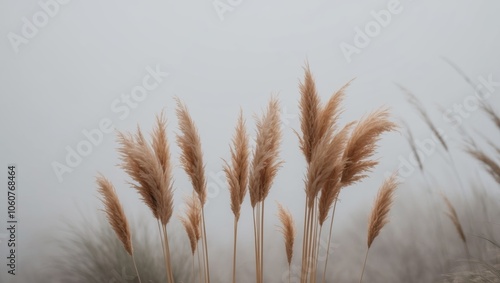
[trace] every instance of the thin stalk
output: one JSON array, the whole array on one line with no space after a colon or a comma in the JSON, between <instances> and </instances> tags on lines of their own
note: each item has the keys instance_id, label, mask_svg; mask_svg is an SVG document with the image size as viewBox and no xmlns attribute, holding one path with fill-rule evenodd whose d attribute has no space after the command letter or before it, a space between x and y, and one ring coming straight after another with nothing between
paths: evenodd
<instances>
[{"instance_id":1,"label":"thin stalk","mask_svg":"<svg viewBox=\"0 0 500 283\"><path fill-rule=\"evenodd\" d=\"M131 257L132 257L133 262L134 266L139 282L140 283L142 283L141 279L140 278L140 277L136 263L134 254L132 253Z\"/></svg>"},{"instance_id":2,"label":"thin stalk","mask_svg":"<svg viewBox=\"0 0 500 283\"><path fill-rule=\"evenodd\" d=\"M315 258L314 273L315 273L314 278L314 282L316 282L317 272L318 263L319 259L319 253L321 240L322 230L323 226L321 225L319 228L319 235L317 239L317 245Z\"/></svg>"},{"instance_id":3,"label":"thin stalk","mask_svg":"<svg viewBox=\"0 0 500 283\"><path fill-rule=\"evenodd\" d=\"M311 210L313 209L308 207L308 215L307 220L308 224L307 231L306 252L305 259L305 267L304 282L307 283L310 270L310 256L311 244L312 238L311 240L312 234L312 217L313 211Z\"/></svg>"},{"instance_id":4,"label":"thin stalk","mask_svg":"<svg viewBox=\"0 0 500 283\"><path fill-rule=\"evenodd\" d=\"M309 231L308 233L309 225L309 209L306 202L305 219L304 227L303 248L302 260L301 269L301 283L305 283L305 279L307 275L306 273L307 269L306 265L307 265L306 261L307 257L307 247L308 239Z\"/></svg>"},{"instance_id":5,"label":"thin stalk","mask_svg":"<svg viewBox=\"0 0 500 283\"><path fill-rule=\"evenodd\" d=\"M169 245L167 229L166 230L166 225L163 226L164 233L165 249L166 257L168 262L168 266L169 282L174 283L174 280L172 270L171 262Z\"/></svg>"},{"instance_id":6,"label":"thin stalk","mask_svg":"<svg viewBox=\"0 0 500 283\"><path fill-rule=\"evenodd\" d=\"M302 253L302 257L301 276L301 283L303 283L304 273L304 266L306 250L307 234L307 217L308 209L307 205L308 201L308 197L306 196L304 213L303 236Z\"/></svg>"},{"instance_id":7,"label":"thin stalk","mask_svg":"<svg viewBox=\"0 0 500 283\"><path fill-rule=\"evenodd\" d=\"M162 248L162 252L164 260L165 266L165 270L167 278L168 280L169 276L169 265L167 261L166 251L164 241L164 236L163 231L161 227L160 220L157 221L160 237Z\"/></svg>"},{"instance_id":8,"label":"thin stalk","mask_svg":"<svg viewBox=\"0 0 500 283\"><path fill-rule=\"evenodd\" d=\"M263 278L264 274L264 264L263 266L264 258L264 221L264 201L262 201L261 218L261 223L260 221L261 226L260 230L261 236L259 243L260 241L260 249L261 247L260 256L260 262L261 266L260 270L261 282L262 283L264 282Z\"/></svg>"},{"instance_id":9,"label":"thin stalk","mask_svg":"<svg viewBox=\"0 0 500 283\"><path fill-rule=\"evenodd\" d=\"M210 283L209 261L208 250L206 233L206 229L204 213L204 207L202 207L202 219L203 237L204 245L205 251L204 249L205 254L205 258L206 274L206 281L209 283Z\"/></svg>"},{"instance_id":10,"label":"thin stalk","mask_svg":"<svg viewBox=\"0 0 500 283\"><path fill-rule=\"evenodd\" d=\"M326 253L326 258L325 262L323 275L322 279L322 283L325 283L326 277L327 264L328 262L330 251L331 238L332 234L332 230L336 208L337 202L338 199L336 197L334 204L331 220L329 232L328 241Z\"/></svg>"},{"instance_id":11,"label":"thin stalk","mask_svg":"<svg viewBox=\"0 0 500 283\"><path fill-rule=\"evenodd\" d=\"M234 238L233 255L233 283L236 283L236 257L237 239L237 232L238 226L237 228L238 221L235 215L234 222Z\"/></svg>"},{"instance_id":12,"label":"thin stalk","mask_svg":"<svg viewBox=\"0 0 500 283\"><path fill-rule=\"evenodd\" d=\"M193 252L192 257L192 273L193 277L196 277L195 268L195 257Z\"/></svg>"},{"instance_id":13,"label":"thin stalk","mask_svg":"<svg viewBox=\"0 0 500 283\"><path fill-rule=\"evenodd\" d=\"M317 232L317 216L316 218L317 210L317 201L315 198L314 202L312 210L313 210L312 219L312 226L311 230L312 238L311 236L312 243L312 247L310 250L309 258L310 258L309 262L310 268L310 281L311 283L315 282L314 279L315 268L314 270L315 262L315 254L316 246L317 240L316 242Z\"/></svg>"},{"instance_id":14,"label":"thin stalk","mask_svg":"<svg viewBox=\"0 0 500 283\"><path fill-rule=\"evenodd\" d=\"M201 265L199 266L200 270L200 274L202 269L203 277L203 282L207 283L206 282L206 272L205 255L205 243L203 240L203 232L201 235L201 240L200 238L201 244L201 257L203 265L201 267Z\"/></svg>"},{"instance_id":15,"label":"thin stalk","mask_svg":"<svg viewBox=\"0 0 500 283\"><path fill-rule=\"evenodd\" d=\"M201 257L200 253L200 249L197 249L197 253L198 261L198 272L200 279L200 283L203 283L203 278L201 270L202 270Z\"/></svg>"},{"instance_id":16,"label":"thin stalk","mask_svg":"<svg viewBox=\"0 0 500 283\"><path fill-rule=\"evenodd\" d=\"M256 211L254 206L252 214L254 230L254 247L255 255L256 273L256 281L258 281L258 268L259 270L258 261L258 251L257 238L257 234L256 215Z\"/></svg>"},{"instance_id":17,"label":"thin stalk","mask_svg":"<svg viewBox=\"0 0 500 283\"><path fill-rule=\"evenodd\" d=\"M366 252L365 260L364 261L363 268L361 274L360 283L362 283L364 273L367 261L369 249L369 247Z\"/></svg>"}]
</instances>

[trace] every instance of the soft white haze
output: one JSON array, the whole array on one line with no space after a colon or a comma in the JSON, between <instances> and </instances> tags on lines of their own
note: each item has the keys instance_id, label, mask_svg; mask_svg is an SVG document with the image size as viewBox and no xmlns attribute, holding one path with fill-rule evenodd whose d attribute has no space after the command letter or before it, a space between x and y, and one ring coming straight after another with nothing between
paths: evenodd
<instances>
[{"instance_id":1,"label":"soft white haze","mask_svg":"<svg viewBox=\"0 0 500 283\"><path fill-rule=\"evenodd\" d=\"M104 134L103 139L70 173L65 173L59 181L52 162L66 163L67 146L74 148L85 138L81 131L98 128L101 119L109 119L118 131L131 131L139 124L148 134L154 124L155 114L165 111L175 164L176 213L181 206L182 197L191 192L191 187L178 162L179 150L175 142L176 124L174 96L186 103L198 128L202 141L211 198L206 209L210 253L220 253L221 265L230 264L232 223L228 194L222 173L222 158L229 158L229 144L240 108L246 117L250 133L255 132L253 115L261 113L271 95L277 95L282 105L284 139L281 154L285 163L276 180L269 196L266 244L271 252L282 255L282 243L277 233L274 200L278 200L291 209L301 229L303 210L303 178L306 166L293 130L299 130L298 83L302 79L305 62L309 62L323 101L348 81L355 78L348 90L342 122L353 120L381 106L390 106L394 119L403 119L410 124L416 138L422 140L430 138L431 134L396 83L407 87L424 103L437 125L445 131L456 151L455 160L459 168L470 168L471 176L463 176L464 182L475 177L475 166L459 152L460 144L458 132L440 116L438 105L446 110L475 92L442 57L452 61L477 83L479 77L500 81L499 1L400 1L400 13L392 15L391 21L348 63L339 46L343 42L353 45L356 27L363 29L373 18L370 12L385 9L390 1L283 1L244 0L220 18L211 1L83 1L73 0L59 7L59 11L30 39L14 48L8 34L22 35L23 17L31 21L34 14L42 10L37 1L0 1L0 92L3 98L0 107L0 176L6 180L6 164L18 165L19 273L29 273L23 266L29 255L50 248L46 245L35 245L41 236L58 235L57 228L62 219L79 219L81 213L96 214L98 206L95 179L97 172L103 173L115 183L128 215L149 215L133 190L128 188L126 175L116 166L119 162L114 132ZM367 213L374 195L385 174L398 168L401 156L407 159L411 152L402 134L394 133L383 136L378 156L380 164L368 180L344 192L338 214L339 224L350 220L348 211L357 210ZM128 115L111 107L122 93L129 95L133 88L142 85L148 68L168 73ZM442 152L425 159L428 170L434 170L446 187L456 186L451 170L442 170ZM244 203L240 229L241 249L251 248L251 220L249 199ZM498 136L489 133L491 128L480 111L474 111L463 124L497 140ZM6 184L0 181L0 236L4 231L6 211ZM0 282L8 282L5 266L6 243L0 238ZM497 90L486 102L496 107L500 101ZM406 183L422 184L417 171Z\"/></svg>"}]
</instances>

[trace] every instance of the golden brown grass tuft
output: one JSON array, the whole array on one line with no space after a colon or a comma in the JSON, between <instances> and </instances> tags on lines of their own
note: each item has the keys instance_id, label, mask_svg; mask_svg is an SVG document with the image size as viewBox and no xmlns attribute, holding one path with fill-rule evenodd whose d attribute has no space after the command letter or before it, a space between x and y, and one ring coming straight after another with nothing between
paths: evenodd
<instances>
[{"instance_id":1,"label":"golden brown grass tuft","mask_svg":"<svg viewBox=\"0 0 500 283\"><path fill-rule=\"evenodd\" d=\"M341 181L343 186L348 186L360 181L366 177L366 173L372 170L372 168L378 164L378 162L371 159L375 152L377 147L377 143L383 133L393 131L397 129L397 125L389 120L389 113L387 109L382 108L369 114L356 125L346 146L344 157L345 168L343 172Z\"/></svg>"},{"instance_id":2,"label":"golden brown grass tuft","mask_svg":"<svg viewBox=\"0 0 500 283\"><path fill-rule=\"evenodd\" d=\"M186 106L181 102L179 98L176 98L177 105L176 112L178 119L179 128L181 133L177 135L177 142L182 152L180 158L181 165L188 176L192 185L194 191L196 192L200 202L201 208L201 237L204 255L204 266L205 282L210 282L210 277L209 260L204 212L204 206L206 202L207 191L207 187L205 175L205 167L203 161L203 155L200 138L196 127L192 119Z\"/></svg>"},{"instance_id":3,"label":"golden brown grass tuft","mask_svg":"<svg viewBox=\"0 0 500 283\"><path fill-rule=\"evenodd\" d=\"M230 148L231 156L231 166L226 161L223 168L229 185L231 204L231 209L237 220L240 215L241 205L246 195L248 183L249 161L249 140L245 126L245 121L241 112L240 114L233 139L233 144Z\"/></svg>"},{"instance_id":4,"label":"golden brown grass tuft","mask_svg":"<svg viewBox=\"0 0 500 283\"><path fill-rule=\"evenodd\" d=\"M389 178L385 180L378 192L369 220L367 242L367 248L362 270L361 274L360 283L362 282L365 269L368 257L369 251L374 241L384 227L389 221L388 216L393 203L394 193L397 188L399 184L397 180L397 174L393 173Z\"/></svg>"},{"instance_id":5,"label":"golden brown grass tuft","mask_svg":"<svg viewBox=\"0 0 500 283\"><path fill-rule=\"evenodd\" d=\"M279 202L278 204L278 216L281 223L281 227L280 230L284 237L285 247L287 258L288 263L290 266L293 255L293 250L296 231L295 223L291 214L289 210L285 209Z\"/></svg>"},{"instance_id":6,"label":"golden brown grass tuft","mask_svg":"<svg viewBox=\"0 0 500 283\"><path fill-rule=\"evenodd\" d=\"M126 251L132 258L133 263L139 282L141 282L134 255L130 229L127 219L114 187L111 182L102 175L100 173L96 179L98 190L101 196L101 200L105 207L104 211L105 211L108 221L118 238L122 243Z\"/></svg>"},{"instance_id":7,"label":"golden brown grass tuft","mask_svg":"<svg viewBox=\"0 0 500 283\"><path fill-rule=\"evenodd\" d=\"M139 127L135 136L119 133L119 141L121 145L119 149L121 156L122 162L121 166L134 182L130 183L132 187L136 189L145 203L150 209L156 219L160 220L163 225L168 224L173 212L173 193L171 169L169 159L168 147L164 148L160 156L156 156L155 152L146 142ZM162 125L159 120L157 128ZM164 165L163 166L160 158L163 158ZM166 140L164 146L168 146Z\"/></svg>"},{"instance_id":8,"label":"golden brown grass tuft","mask_svg":"<svg viewBox=\"0 0 500 283\"><path fill-rule=\"evenodd\" d=\"M100 174L96 179L98 186L98 190L101 195L101 199L105 207L104 210L107 216L108 221L119 239L122 243L125 249L129 255L133 255L133 250L129 225L125 214L122 206L119 200L114 187L110 181Z\"/></svg>"},{"instance_id":9,"label":"golden brown grass tuft","mask_svg":"<svg viewBox=\"0 0 500 283\"><path fill-rule=\"evenodd\" d=\"M170 158L169 144L166 134L166 121L162 113L161 115L156 117L156 124L152 134L152 146L147 143L140 128L137 127L136 135L120 133L118 135L118 139L121 146L118 150L120 154L122 162L121 166L133 181L129 183L138 192L145 204L149 207L152 212L154 217L158 220L158 226L162 241L162 246L164 250L166 270L170 281L174 281L170 261L170 255L167 231L166 227L173 213L173 182ZM163 231L160 227L160 222L163 227Z\"/></svg>"},{"instance_id":10,"label":"golden brown grass tuft","mask_svg":"<svg viewBox=\"0 0 500 283\"><path fill-rule=\"evenodd\" d=\"M253 154L253 160L250 168L249 189L252 208L259 202L262 202L267 196L272 185L274 179L282 163L279 159L279 148L282 137L279 112L279 102L276 97L272 97L269 102L266 112L256 121L257 129L256 145Z\"/></svg>"},{"instance_id":11,"label":"golden brown grass tuft","mask_svg":"<svg viewBox=\"0 0 500 283\"><path fill-rule=\"evenodd\" d=\"M317 92L314 79L307 62L304 68L305 73L304 77L304 81L299 84L301 96L300 106L301 114L301 125L302 137L299 137L300 141L300 147L308 163L311 163L312 153L313 149L318 141L317 137L319 132L318 122L320 113L320 99Z\"/></svg>"},{"instance_id":12,"label":"golden brown grass tuft","mask_svg":"<svg viewBox=\"0 0 500 283\"><path fill-rule=\"evenodd\" d=\"M319 114L317 123L318 125L318 130L317 139L318 139L325 135L330 128L333 132L337 130L337 126L340 116L343 112L341 105L345 98L345 90L350 86L351 80L333 94L327 102L322 108Z\"/></svg>"},{"instance_id":13,"label":"golden brown grass tuft","mask_svg":"<svg viewBox=\"0 0 500 283\"><path fill-rule=\"evenodd\" d=\"M264 242L264 214L265 200L270 190L276 175L282 163L279 159L279 149L282 135L281 130L281 124L279 106L279 102L276 97L272 97L269 102L267 109L261 117L257 118L256 124L257 130L256 144L254 150L252 163L250 167L249 184L249 188L250 200L253 211L254 236L255 242L256 278L257 283L263 283L263 273L264 266L263 262Z\"/></svg>"},{"instance_id":14,"label":"golden brown grass tuft","mask_svg":"<svg viewBox=\"0 0 500 283\"><path fill-rule=\"evenodd\" d=\"M242 110L240 113L232 142L232 146L230 147L231 157L231 166L228 162L224 160L224 165L223 169L226 175L226 178L229 185L231 205L231 209L234 215L234 235L233 258L233 283L236 282L236 256L238 220L240 216L241 206L244 200L247 191L249 166L249 140L245 126L245 121L243 117Z\"/></svg>"},{"instance_id":15,"label":"golden brown grass tuft","mask_svg":"<svg viewBox=\"0 0 500 283\"><path fill-rule=\"evenodd\" d=\"M201 237L201 206L197 197L193 194L190 196L185 198L185 203L187 207L185 212L185 216L178 217L180 220L184 227L190 242L191 249L193 256L196 250L198 242Z\"/></svg>"},{"instance_id":16,"label":"golden brown grass tuft","mask_svg":"<svg viewBox=\"0 0 500 283\"><path fill-rule=\"evenodd\" d=\"M206 203L206 182L204 169L203 156L200 138L196 127L190 115L186 106L176 97L177 106L176 110L179 126L181 133L177 135L177 142L182 151L180 161L183 168L189 177L193 187L199 198L202 206Z\"/></svg>"},{"instance_id":17,"label":"golden brown grass tuft","mask_svg":"<svg viewBox=\"0 0 500 283\"><path fill-rule=\"evenodd\" d=\"M372 210L369 222L367 243L369 249L375 239L379 234L383 227L389 222L388 217L389 212L393 202L394 193L397 188L399 184L397 180L397 175L393 174L392 176L385 180L379 191L377 196L375 202L374 206Z\"/></svg>"}]
</instances>

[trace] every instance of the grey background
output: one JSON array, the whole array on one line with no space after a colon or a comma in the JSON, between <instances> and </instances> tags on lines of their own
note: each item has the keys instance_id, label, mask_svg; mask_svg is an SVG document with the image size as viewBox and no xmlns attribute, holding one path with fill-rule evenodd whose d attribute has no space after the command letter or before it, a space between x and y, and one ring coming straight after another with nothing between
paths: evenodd
<instances>
[{"instance_id":1,"label":"grey background","mask_svg":"<svg viewBox=\"0 0 500 283\"><path fill-rule=\"evenodd\" d=\"M383 105L390 107L396 120L402 117L411 125L417 139L427 139L432 135L394 83L402 84L415 93L424 103L439 127L445 130L456 149L456 162L460 168L476 168L460 154L458 135L441 117L436 106L451 107L474 92L440 56L444 56L457 64L472 78L493 76L494 80L500 80L499 2L492 1L401 1L402 13L393 16L391 20L360 54L353 55L351 64L347 62L338 46L343 42L352 44L356 27L364 27L373 18L369 11L385 9L389 1L281 1L244 0L221 20L210 1L70 1L26 44L22 44L17 54L8 39L8 33L21 34L23 16L29 19L42 8L34 1L4 1L0 1L0 85L1 177L6 178L6 164L14 163L18 165L20 269L28 255L50 247L40 243L41 236L56 233L61 218L78 219L80 214L96 214L98 205L94 179L97 172L102 172L114 182L130 216L147 213L137 196L125 183L126 177L115 165L119 162L114 133L106 134L102 140L72 173L65 174L60 183L52 167L53 162L64 162L67 146L74 148L84 137L81 130L97 128L101 118L109 118L117 130L128 131L139 125L149 133L156 114L164 110L169 121L168 130L175 162L176 211L180 210L182 197L191 191L188 180L178 165L179 150L174 141L177 123L173 96L178 96L187 104L198 127L202 139L209 185L213 195L207 207L208 230L212 251L220 251L222 256L230 257L229 241L232 227L228 193L220 175L223 158L229 158L229 143L240 107L244 112L250 132L254 133L253 114L260 114L272 93L279 95L284 115L282 157L286 162L278 176L269 198L269 247L282 249L272 240L280 236L273 230L276 223L274 200L278 200L292 209L300 227L303 205L303 180L305 165L293 129L299 130L298 83L303 75L302 66L308 61L317 81L318 90L324 101L347 81L356 78L349 89L342 121L347 122ZM411 153L402 134L393 133L384 137L377 155L381 163L366 182L343 192L339 222L347 221L350 210L367 210L385 173L399 168L401 155L405 158ZM111 109L111 102L141 83L147 66L156 67L171 74L122 121ZM451 172L441 169L442 154L433 154L426 159L426 166L443 180L447 187L455 186ZM496 140L480 111L475 111L464 123ZM246 199L240 228L243 242L250 233L251 213ZM0 186L0 227L4 227L6 187ZM1 274L5 274L4 258L5 248L2 241ZM495 106L500 101L496 92L487 102ZM419 184L418 176L411 176L405 183Z\"/></svg>"}]
</instances>

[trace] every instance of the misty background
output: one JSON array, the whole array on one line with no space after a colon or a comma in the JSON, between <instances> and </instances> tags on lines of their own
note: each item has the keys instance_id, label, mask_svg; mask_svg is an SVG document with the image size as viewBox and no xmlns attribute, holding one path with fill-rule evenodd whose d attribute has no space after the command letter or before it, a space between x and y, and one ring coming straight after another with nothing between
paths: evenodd
<instances>
[{"instance_id":1,"label":"misty background","mask_svg":"<svg viewBox=\"0 0 500 283\"><path fill-rule=\"evenodd\" d=\"M230 263L232 250L232 218L227 187L222 174L222 158L229 159L229 145L240 108L246 117L249 133L255 134L253 115L262 113L271 95L278 95L282 107L283 133L281 157L285 162L275 181L266 205L266 251L285 261L281 237L274 227L278 223L274 201L278 200L292 211L301 235L304 196L303 179L306 167L294 130L300 130L298 102L300 97L298 85L303 76L303 66L308 62L316 80L318 91L323 101L350 80L355 78L347 92L342 124L355 119L381 106L389 106L395 120L405 119L418 140L432 139L432 135L396 84L406 87L423 102L436 124L449 138L456 163L461 172L471 172L462 176L464 183L479 177L485 184L492 181L481 173L476 173L478 165L461 152L460 134L441 115L438 108L451 109L475 92L443 58L453 61L476 83L482 78L500 81L500 32L499 3L495 1L398 1L399 13L391 15L390 22L369 39L369 43L347 59L340 46L343 42L355 46L356 28L364 29L374 18L372 11L386 10L390 1L362 1L348 2L319 0L303 1L219 1L232 9L225 12L217 11L212 1L70 1L57 3L58 10L28 38L23 34L23 27L44 9L40 5L52 1L0 1L0 90L3 100L0 104L0 145L1 175L6 181L8 164L16 164L18 169L18 273L28 273L29 256L52 248L45 239L59 236L62 221L78 221L82 215L102 215L96 193L95 176L100 171L114 183L128 215L136 221L151 221L150 215L134 190L127 186L128 177L116 166L119 162L115 132L104 133L75 167L67 165L68 148L76 151L78 144L89 139L83 132L91 132L108 122L118 131L134 131L137 125L150 134L157 113L164 111L168 121L168 131L175 168L175 213L182 212L182 198L193 190L178 161L179 149L175 143L177 128L174 97L179 97L188 107L201 135L210 198L206 209L209 252L220 259L220 267ZM398 169L411 153L403 132L384 135L377 154L380 164L366 181L343 191L336 216L337 229L353 220L352 210L367 216L374 196L387 173ZM458 186L452 171L442 166L443 154L437 151L424 159L427 170L432 171L445 190ZM5 180L0 190L0 281L9 283L5 268L6 184ZM242 209L239 244L242 251L252 249L250 204L247 198ZM499 140L481 111L472 111L462 126L478 131L493 140ZM151 72L164 73L140 101L125 102L122 94L128 96ZM423 185L416 167L400 188ZM495 108L500 101L497 90L486 102ZM178 220L173 218L171 229L183 236ZM56 174L57 163L68 167L72 172ZM217 264L211 262L211 267L217 274Z\"/></svg>"}]
</instances>

